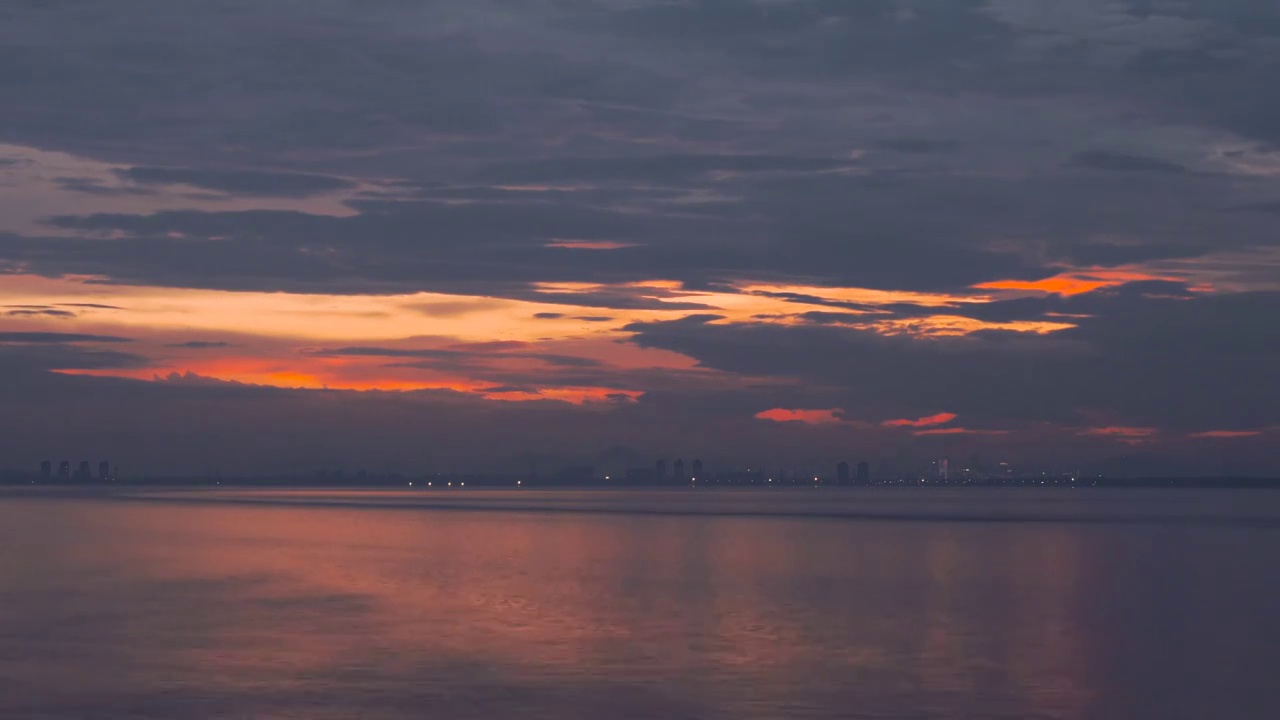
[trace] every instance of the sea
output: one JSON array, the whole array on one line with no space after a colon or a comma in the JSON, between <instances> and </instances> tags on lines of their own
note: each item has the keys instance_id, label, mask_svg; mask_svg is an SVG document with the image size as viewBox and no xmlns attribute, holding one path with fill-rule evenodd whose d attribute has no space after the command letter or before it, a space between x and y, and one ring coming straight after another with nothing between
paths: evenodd
<instances>
[{"instance_id":1,"label":"sea","mask_svg":"<svg viewBox=\"0 0 1280 720\"><path fill-rule=\"evenodd\" d=\"M734 719L1269 719L1280 718L1280 492L1219 490L807 488L743 490L263 490L150 488L102 491L0 490L0 718L369 719Z\"/></svg>"}]
</instances>

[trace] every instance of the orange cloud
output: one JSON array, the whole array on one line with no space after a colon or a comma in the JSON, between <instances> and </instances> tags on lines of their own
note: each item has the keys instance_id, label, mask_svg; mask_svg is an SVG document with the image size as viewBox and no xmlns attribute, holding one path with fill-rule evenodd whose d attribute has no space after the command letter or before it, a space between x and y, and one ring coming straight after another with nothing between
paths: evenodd
<instances>
[{"instance_id":1,"label":"orange cloud","mask_svg":"<svg viewBox=\"0 0 1280 720\"><path fill-rule=\"evenodd\" d=\"M1229 439L1253 437L1261 435L1262 431L1240 431L1218 430L1193 433L1188 435L1189 438L1198 439Z\"/></svg>"},{"instance_id":2,"label":"orange cloud","mask_svg":"<svg viewBox=\"0 0 1280 720\"><path fill-rule=\"evenodd\" d=\"M914 420L908 419L899 419L884 421L881 426L888 427L925 427L945 424L955 420L958 416L953 413L944 412Z\"/></svg>"},{"instance_id":3,"label":"orange cloud","mask_svg":"<svg viewBox=\"0 0 1280 720\"><path fill-rule=\"evenodd\" d=\"M552 248L593 250L616 250L637 246L633 243L609 241L565 240L555 240L545 244L545 247Z\"/></svg>"},{"instance_id":4,"label":"orange cloud","mask_svg":"<svg viewBox=\"0 0 1280 720\"><path fill-rule=\"evenodd\" d=\"M825 424L835 424L843 421L835 414L840 411L836 409L791 409L776 408L757 413L754 417L758 419L767 420L775 422L799 422L818 425Z\"/></svg>"},{"instance_id":5,"label":"orange cloud","mask_svg":"<svg viewBox=\"0 0 1280 720\"><path fill-rule=\"evenodd\" d=\"M1104 288L1120 286L1131 282L1154 281L1178 281L1182 279L1173 276L1152 274L1130 269L1116 268L1092 268L1084 270L1070 271L1036 281L1002 280L973 285L973 289L988 290L1021 291L1070 296L1092 292Z\"/></svg>"},{"instance_id":6,"label":"orange cloud","mask_svg":"<svg viewBox=\"0 0 1280 720\"><path fill-rule=\"evenodd\" d=\"M962 316L948 315L933 315L916 318L904 318L848 324L849 327L871 330L885 336L906 335L918 337L958 337L981 331L997 330L1044 335L1059 331L1078 327L1072 323L1048 321L1024 321L990 322Z\"/></svg>"}]
</instances>

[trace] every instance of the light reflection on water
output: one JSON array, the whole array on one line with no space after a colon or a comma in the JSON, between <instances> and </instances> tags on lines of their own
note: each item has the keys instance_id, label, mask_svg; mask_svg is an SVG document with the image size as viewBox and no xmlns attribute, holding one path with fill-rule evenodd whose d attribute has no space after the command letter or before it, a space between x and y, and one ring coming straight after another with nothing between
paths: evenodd
<instances>
[{"instance_id":1,"label":"light reflection on water","mask_svg":"<svg viewBox=\"0 0 1280 720\"><path fill-rule=\"evenodd\" d=\"M1036 493L828 495L815 506L808 494L559 493L471 494L450 499L471 512L383 509L384 503L423 502L400 494L296 492L182 496L180 502L0 496L0 717L581 718L1280 717L1280 694L1270 676L1280 662L1280 623L1273 610L1280 542L1275 501L1266 493L1149 493L1066 495ZM806 508L850 509L851 503L929 522L808 517ZM564 510L645 508L646 513L483 511L484 503L510 508L516 500ZM1023 522L974 522L984 514ZM1095 522L1138 515L1144 522Z\"/></svg>"}]
</instances>

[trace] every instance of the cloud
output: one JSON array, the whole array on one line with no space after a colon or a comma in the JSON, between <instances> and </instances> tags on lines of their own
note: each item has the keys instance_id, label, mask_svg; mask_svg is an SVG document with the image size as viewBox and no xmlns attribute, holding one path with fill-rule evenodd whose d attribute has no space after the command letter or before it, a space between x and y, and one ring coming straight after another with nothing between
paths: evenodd
<instances>
[{"instance_id":1,"label":"cloud","mask_svg":"<svg viewBox=\"0 0 1280 720\"><path fill-rule=\"evenodd\" d=\"M111 343L122 343L131 342L131 339L122 337L90 334L50 332L34 332L0 331L0 343L47 344L79 343L86 342Z\"/></svg>"},{"instance_id":2,"label":"cloud","mask_svg":"<svg viewBox=\"0 0 1280 720\"><path fill-rule=\"evenodd\" d=\"M210 341L195 340L169 344L165 347L191 349L214 349L231 347L230 343L222 341Z\"/></svg>"},{"instance_id":3,"label":"cloud","mask_svg":"<svg viewBox=\"0 0 1280 720\"><path fill-rule=\"evenodd\" d=\"M950 428L934 428L922 430L915 430L912 434L918 437L939 436L963 436L990 435L994 436L1009 435L1010 431L1003 430L973 429L961 427L952 427Z\"/></svg>"},{"instance_id":4,"label":"cloud","mask_svg":"<svg viewBox=\"0 0 1280 720\"><path fill-rule=\"evenodd\" d=\"M1126 172L1145 172L1179 174L1186 172L1186 168L1178 164L1152 158L1126 154L1102 151L1088 151L1075 154L1072 160L1073 165L1098 170Z\"/></svg>"},{"instance_id":5,"label":"cloud","mask_svg":"<svg viewBox=\"0 0 1280 720\"><path fill-rule=\"evenodd\" d=\"M54 181L61 189L74 192L107 197L137 195L148 195L153 192L145 188L127 185L114 185L108 184L98 178L54 177Z\"/></svg>"},{"instance_id":6,"label":"cloud","mask_svg":"<svg viewBox=\"0 0 1280 720\"><path fill-rule=\"evenodd\" d=\"M636 246L632 243L625 243L613 241L593 241L571 240L557 240L546 243L546 247L568 249L593 250L617 250Z\"/></svg>"},{"instance_id":7,"label":"cloud","mask_svg":"<svg viewBox=\"0 0 1280 720\"><path fill-rule=\"evenodd\" d=\"M1081 435L1092 436L1113 437L1118 439L1134 441L1143 440L1153 437L1158 432L1156 428L1146 427L1109 426L1089 428L1081 431Z\"/></svg>"},{"instance_id":8,"label":"cloud","mask_svg":"<svg viewBox=\"0 0 1280 720\"><path fill-rule=\"evenodd\" d=\"M1258 437L1264 433L1260 430L1239 431L1225 430L1212 430L1192 433L1187 436L1193 439L1237 439Z\"/></svg>"},{"instance_id":9,"label":"cloud","mask_svg":"<svg viewBox=\"0 0 1280 720\"><path fill-rule=\"evenodd\" d=\"M775 408L757 413L754 417L758 419L781 423L795 422L814 425L836 424L842 422L839 409L795 409Z\"/></svg>"},{"instance_id":10,"label":"cloud","mask_svg":"<svg viewBox=\"0 0 1280 720\"><path fill-rule=\"evenodd\" d=\"M884 427L924 427L949 423L959 417L954 413L943 412L917 419L898 419L885 421L881 423Z\"/></svg>"},{"instance_id":11,"label":"cloud","mask_svg":"<svg viewBox=\"0 0 1280 720\"><path fill-rule=\"evenodd\" d=\"M37 318L41 317L54 318L72 318L76 317L76 313L69 311L54 308L34 306L24 307L20 307L8 306L11 308L2 313L10 317L27 318Z\"/></svg>"},{"instance_id":12,"label":"cloud","mask_svg":"<svg viewBox=\"0 0 1280 720\"><path fill-rule=\"evenodd\" d=\"M120 170L118 174L124 179L142 185L160 185L179 184L232 194L259 195L285 197L302 197L353 188L355 184L342 178L314 174L244 170L224 170L154 167L139 166Z\"/></svg>"},{"instance_id":13,"label":"cloud","mask_svg":"<svg viewBox=\"0 0 1280 720\"><path fill-rule=\"evenodd\" d=\"M928 154L948 152L956 149L960 145L955 141L920 138L901 137L881 140L876 143L877 147L901 153L912 154Z\"/></svg>"},{"instance_id":14,"label":"cloud","mask_svg":"<svg viewBox=\"0 0 1280 720\"><path fill-rule=\"evenodd\" d=\"M699 441L742 453L781 445L818 456L841 449L807 422L759 422L757 411L841 407L840 441L907 453L941 442L1043 456L1116 452L1106 435L1076 435L1084 427L1156 428L1140 467L1159 467L1195 432L1253 432L1279 424L1276 256L1273 183L1280 174L1280 89L1274 81L1280 8L1240 1L978 0L933 3L647 0L601 3L323 3L309 8L307 30L287 3L220 3L189 7L121 0L105 15L77 3L19 3L0 25L0 83L5 89L0 175L0 302L13 305L1 331L67 329L76 340L5 341L5 367L54 394L134 397L162 410L206 401L234 426L263 406L304 423L318 454L333 453L335 436L421 464L405 429L451 407L469 418L439 431L482 456L499 431L546 430L532 445L580 433L584 443L641 435L655 445ZM217 375L217 371L258 382L339 379L373 388L408 379L439 383L430 412L381 395L343 395L392 440L324 416L338 406L304 393L45 377L57 365ZM317 345L367 354L299 355L293 327L254 337L227 325L225 308L288 309ZM529 347L466 347L443 331L511 337L507 313L530 321L514 334L548 338ZM582 419L556 400L555 392L637 397ZM880 426L883 418L927 418L945 406L966 426ZM1216 443L1198 442L1178 462L1222 471ZM94 337L119 337L140 357L94 355ZM237 341L195 352L165 352L204 333ZM1266 434L1228 443L1258 468ZM489 395L536 396L537 409L486 406ZM156 304L184 293L182 324ZM76 289L28 291L42 278ZM247 441L231 426L219 448Z\"/></svg>"},{"instance_id":15,"label":"cloud","mask_svg":"<svg viewBox=\"0 0 1280 720\"><path fill-rule=\"evenodd\" d=\"M307 350L308 355L324 357L345 357L420 358L435 361L447 361L451 367L464 367L470 363L502 358L536 360L558 367L587 368L599 367L602 363L591 358L528 350L529 346L523 343L497 344L425 349L395 348L360 346ZM442 367L434 363L420 365L424 367Z\"/></svg>"}]
</instances>

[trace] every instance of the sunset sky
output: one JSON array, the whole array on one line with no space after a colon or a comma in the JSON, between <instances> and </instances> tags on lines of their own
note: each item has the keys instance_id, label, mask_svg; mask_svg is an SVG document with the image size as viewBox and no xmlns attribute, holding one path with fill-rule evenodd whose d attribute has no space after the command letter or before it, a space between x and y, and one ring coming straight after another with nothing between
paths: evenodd
<instances>
[{"instance_id":1,"label":"sunset sky","mask_svg":"<svg viewBox=\"0 0 1280 720\"><path fill-rule=\"evenodd\" d=\"M109 458L128 472L247 473L336 468L402 471L505 470L702 457L711 465L830 467L840 458L908 472L936 458L1128 474L1280 474L1280 3L1234 0L271 0L49 2L0 7L0 467L30 468L44 459Z\"/></svg>"}]
</instances>

